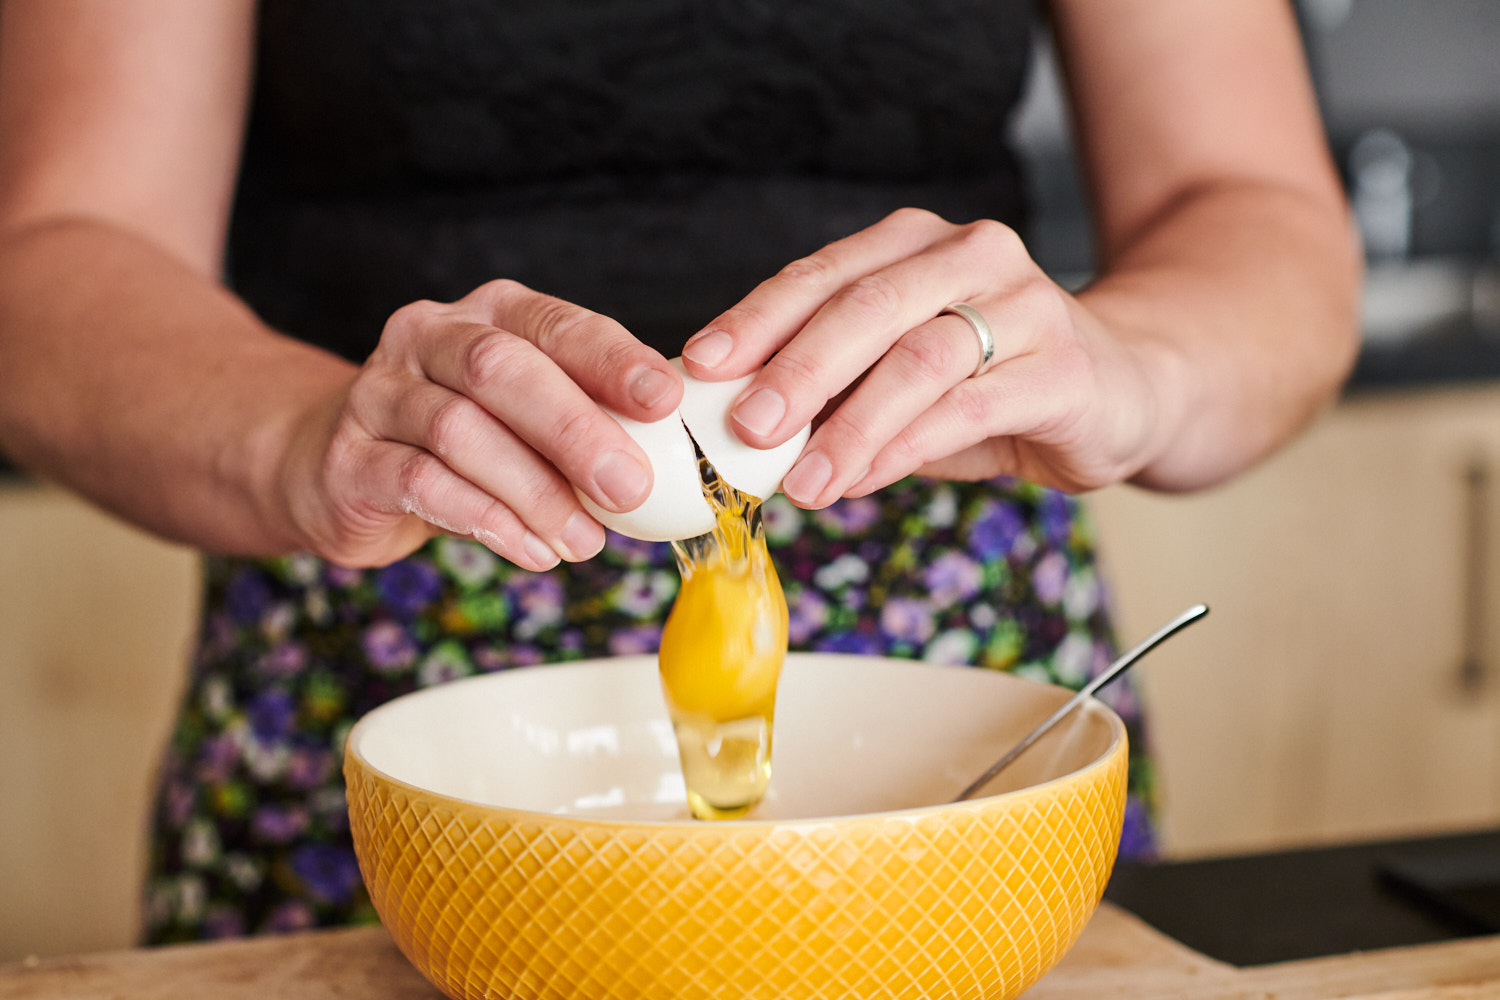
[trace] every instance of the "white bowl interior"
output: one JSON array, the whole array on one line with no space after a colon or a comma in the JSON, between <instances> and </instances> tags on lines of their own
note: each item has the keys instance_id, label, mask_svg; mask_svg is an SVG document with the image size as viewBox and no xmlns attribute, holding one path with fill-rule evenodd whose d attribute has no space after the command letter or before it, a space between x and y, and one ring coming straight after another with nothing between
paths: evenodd
<instances>
[{"instance_id":1,"label":"white bowl interior","mask_svg":"<svg viewBox=\"0 0 1500 1000\"><path fill-rule=\"evenodd\" d=\"M465 679L395 699L365 716L350 734L348 749L377 770L412 786L486 805L608 819L659 822L689 819L674 736L662 700L654 656L635 656L520 669ZM771 789L746 820L802 820L935 806L948 801L1068 698L1069 691L992 671L859 656L790 653L778 688ZM1099 761L1124 734L1117 716L1092 700L1064 721L993 781L983 794L992 795L1057 779Z\"/></svg>"}]
</instances>

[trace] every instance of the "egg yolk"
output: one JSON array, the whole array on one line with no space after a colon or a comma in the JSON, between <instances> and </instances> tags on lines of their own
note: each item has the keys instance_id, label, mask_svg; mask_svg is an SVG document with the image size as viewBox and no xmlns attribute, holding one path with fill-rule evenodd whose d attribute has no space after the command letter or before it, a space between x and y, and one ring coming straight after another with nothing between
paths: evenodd
<instances>
[{"instance_id":1,"label":"egg yolk","mask_svg":"<svg viewBox=\"0 0 1500 1000\"><path fill-rule=\"evenodd\" d=\"M674 544L683 583L664 628L659 655L660 678L677 739L690 808L699 819L722 819L742 815L762 799L770 779L772 730L777 683L787 648L788 613L784 595L765 543L759 512L760 501L723 483L704 462L705 494L717 510L717 526L711 534Z\"/></svg>"}]
</instances>

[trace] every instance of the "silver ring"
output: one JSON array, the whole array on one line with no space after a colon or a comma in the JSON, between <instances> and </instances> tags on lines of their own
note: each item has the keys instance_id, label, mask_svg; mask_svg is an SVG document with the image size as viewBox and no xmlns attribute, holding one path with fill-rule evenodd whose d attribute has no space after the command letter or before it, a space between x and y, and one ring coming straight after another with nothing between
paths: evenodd
<instances>
[{"instance_id":1,"label":"silver ring","mask_svg":"<svg viewBox=\"0 0 1500 1000\"><path fill-rule=\"evenodd\" d=\"M967 303L957 302L946 306L938 315L953 314L966 320L978 338L981 351L981 356L970 377L977 377L985 371L993 358L995 345L992 332L987 322L977 309Z\"/></svg>"}]
</instances>

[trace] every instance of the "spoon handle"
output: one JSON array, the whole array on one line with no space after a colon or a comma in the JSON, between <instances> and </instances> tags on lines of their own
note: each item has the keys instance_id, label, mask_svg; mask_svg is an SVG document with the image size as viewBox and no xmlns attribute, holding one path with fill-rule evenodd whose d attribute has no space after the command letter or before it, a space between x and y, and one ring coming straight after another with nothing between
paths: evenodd
<instances>
[{"instance_id":1,"label":"spoon handle","mask_svg":"<svg viewBox=\"0 0 1500 1000\"><path fill-rule=\"evenodd\" d=\"M1027 735L998 760L982 775L968 786L952 802L959 802L969 799L1036 742L1048 731L1096 692L1122 674L1139 659L1169 637L1207 614L1209 609L1205 604L1196 604L1180 614L1116 660L1104 671L1082 688L1046 720Z\"/></svg>"}]
</instances>

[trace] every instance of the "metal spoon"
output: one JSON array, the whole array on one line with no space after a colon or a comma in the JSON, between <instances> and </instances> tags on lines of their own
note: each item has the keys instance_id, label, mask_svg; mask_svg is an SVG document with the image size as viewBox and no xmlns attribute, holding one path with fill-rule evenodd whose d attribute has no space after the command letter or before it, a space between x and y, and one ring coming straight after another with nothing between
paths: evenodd
<instances>
[{"instance_id":1,"label":"metal spoon","mask_svg":"<svg viewBox=\"0 0 1500 1000\"><path fill-rule=\"evenodd\" d=\"M969 799L1042 737L1046 733L1096 692L1121 675L1139 659L1169 637L1207 614L1209 609L1205 604L1197 604L1180 614L1116 660L1104 671L1081 689L1051 716L1022 739L976 780L968 786L952 801L956 803Z\"/></svg>"}]
</instances>

